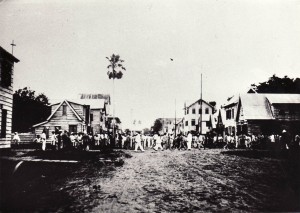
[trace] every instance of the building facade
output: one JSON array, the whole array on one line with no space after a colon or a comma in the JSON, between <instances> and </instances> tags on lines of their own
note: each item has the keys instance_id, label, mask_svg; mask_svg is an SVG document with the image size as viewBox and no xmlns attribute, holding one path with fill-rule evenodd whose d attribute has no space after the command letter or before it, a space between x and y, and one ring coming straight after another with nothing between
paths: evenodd
<instances>
[{"instance_id":1,"label":"building facade","mask_svg":"<svg viewBox=\"0 0 300 213\"><path fill-rule=\"evenodd\" d=\"M213 115L215 112L215 107L209 103L203 100L199 99L193 103L188 106L184 108L184 116L183 121L184 127L183 129L185 134L190 131L194 132L198 132L201 134L205 134L210 131L212 130Z\"/></svg>"},{"instance_id":2,"label":"building facade","mask_svg":"<svg viewBox=\"0 0 300 213\"><path fill-rule=\"evenodd\" d=\"M14 68L14 64L20 61L0 46L0 148L10 148L11 144L11 140L12 116L13 94L13 80Z\"/></svg>"},{"instance_id":3,"label":"building facade","mask_svg":"<svg viewBox=\"0 0 300 213\"><path fill-rule=\"evenodd\" d=\"M72 102L67 100L62 101L62 102L51 105L51 115L47 119L47 120L41 123L37 124L33 126L34 132L37 135L41 135L44 130L48 138L52 131L65 130L69 132L77 132L75 133L87 131L90 124L90 106Z\"/></svg>"},{"instance_id":4,"label":"building facade","mask_svg":"<svg viewBox=\"0 0 300 213\"><path fill-rule=\"evenodd\" d=\"M241 134L280 134L284 129L294 134L300 134L300 94L259 94L255 93L253 94L246 94L235 96L235 98L228 103L222 106L223 114L223 120L225 127L225 132L228 134L240 135ZM232 117L229 113L231 109L236 110ZM235 130L231 132L230 130Z\"/></svg>"}]
</instances>

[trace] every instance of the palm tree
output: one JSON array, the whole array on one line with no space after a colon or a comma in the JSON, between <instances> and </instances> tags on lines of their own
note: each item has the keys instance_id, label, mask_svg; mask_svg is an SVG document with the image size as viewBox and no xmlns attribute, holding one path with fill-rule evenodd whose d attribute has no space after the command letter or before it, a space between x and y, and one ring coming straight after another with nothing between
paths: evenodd
<instances>
[{"instance_id":1,"label":"palm tree","mask_svg":"<svg viewBox=\"0 0 300 213\"><path fill-rule=\"evenodd\" d=\"M109 64L107 67L108 70L107 74L109 78L109 79L113 79L113 120L115 120L115 100L114 102L115 96L115 91L114 80L117 79L121 79L123 75L123 71L127 70L126 69L123 65L122 63L124 63L124 60L121 59L119 55L112 54L110 57L105 57L108 59L109 63ZM113 137L115 140L115 124L114 121L112 126L113 128Z\"/></svg>"}]
</instances>

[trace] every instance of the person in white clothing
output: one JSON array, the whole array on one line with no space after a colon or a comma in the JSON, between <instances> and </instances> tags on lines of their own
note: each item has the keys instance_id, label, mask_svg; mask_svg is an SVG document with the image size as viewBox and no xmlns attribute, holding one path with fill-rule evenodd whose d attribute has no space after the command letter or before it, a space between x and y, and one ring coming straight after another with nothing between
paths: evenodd
<instances>
[{"instance_id":1,"label":"person in white clothing","mask_svg":"<svg viewBox=\"0 0 300 213\"><path fill-rule=\"evenodd\" d=\"M145 151L142 146L141 141L142 141L141 136L138 132L137 135L135 137L135 151L139 151L138 150L139 147L143 153Z\"/></svg>"},{"instance_id":2,"label":"person in white clothing","mask_svg":"<svg viewBox=\"0 0 300 213\"><path fill-rule=\"evenodd\" d=\"M13 138L13 142L17 145L19 145L20 141L20 136L19 138L18 132L15 132Z\"/></svg>"},{"instance_id":3,"label":"person in white clothing","mask_svg":"<svg viewBox=\"0 0 300 213\"><path fill-rule=\"evenodd\" d=\"M57 143L56 139L57 140L56 136L55 131L52 131L51 140L52 149L54 149L55 151L56 147L56 141Z\"/></svg>"},{"instance_id":4,"label":"person in white clothing","mask_svg":"<svg viewBox=\"0 0 300 213\"><path fill-rule=\"evenodd\" d=\"M42 150L45 151L46 149L46 134L44 130L43 131L41 135L42 145Z\"/></svg>"},{"instance_id":5,"label":"person in white clothing","mask_svg":"<svg viewBox=\"0 0 300 213\"><path fill-rule=\"evenodd\" d=\"M187 150L191 150L192 140L192 134L189 132L187 136Z\"/></svg>"},{"instance_id":6,"label":"person in white clothing","mask_svg":"<svg viewBox=\"0 0 300 213\"><path fill-rule=\"evenodd\" d=\"M162 145L162 141L161 137L156 134L154 135L155 145L153 148L156 152L157 151L159 147L162 151L163 149Z\"/></svg>"}]
</instances>

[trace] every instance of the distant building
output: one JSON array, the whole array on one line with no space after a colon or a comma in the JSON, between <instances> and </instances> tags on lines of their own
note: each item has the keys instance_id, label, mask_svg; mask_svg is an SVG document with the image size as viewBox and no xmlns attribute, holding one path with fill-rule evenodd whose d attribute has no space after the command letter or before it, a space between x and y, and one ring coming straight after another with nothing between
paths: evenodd
<instances>
[{"instance_id":1,"label":"distant building","mask_svg":"<svg viewBox=\"0 0 300 213\"><path fill-rule=\"evenodd\" d=\"M13 92L13 83L14 63L20 62L19 61L19 60L11 54L1 47L0 48L0 114L0 148L10 148L11 144L11 140L12 116Z\"/></svg>"},{"instance_id":2,"label":"distant building","mask_svg":"<svg viewBox=\"0 0 300 213\"><path fill-rule=\"evenodd\" d=\"M205 134L213 129L213 116L215 112L215 106L214 106L210 103L200 99L184 108L184 116L183 120L184 126L184 133L186 133L190 131L194 132L198 132L202 134Z\"/></svg>"},{"instance_id":3,"label":"distant building","mask_svg":"<svg viewBox=\"0 0 300 213\"><path fill-rule=\"evenodd\" d=\"M158 118L162 124L162 127L161 134L167 133L172 134L170 133L174 133L175 127L175 118ZM182 130L182 118L176 118L176 133L180 133Z\"/></svg>"},{"instance_id":4,"label":"distant building","mask_svg":"<svg viewBox=\"0 0 300 213\"><path fill-rule=\"evenodd\" d=\"M108 122L108 119L110 107L110 95L106 94L80 94L78 100L75 100L78 102L85 105L89 105L90 107L90 124L88 127L89 131L95 133L99 133L103 131L107 131L108 129L108 124L109 126L110 122Z\"/></svg>"},{"instance_id":5,"label":"distant building","mask_svg":"<svg viewBox=\"0 0 300 213\"><path fill-rule=\"evenodd\" d=\"M275 133L279 134L284 129L292 133L300 133L300 94L273 94L250 93L232 97L227 103L222 106L223 116L222 120L225 126L225 132L229 134L233 134L237 135L250 133L251 134L270 134Z\"/></svg>"}]
</instances>

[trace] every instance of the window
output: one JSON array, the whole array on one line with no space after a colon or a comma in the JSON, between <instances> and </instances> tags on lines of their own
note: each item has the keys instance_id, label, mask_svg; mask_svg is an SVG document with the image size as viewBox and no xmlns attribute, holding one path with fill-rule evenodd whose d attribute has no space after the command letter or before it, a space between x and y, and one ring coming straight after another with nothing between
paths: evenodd
<instances>
[{"instance_id":1,"label":"window","mask_svg":"<svg viewBox=\"0 0 300 213\"><path fill-rule=\"evenodd\" d=\"M226 120L232 119L231 118L231 113L232 111L231 110L227 110L226 113Z\"/></svg>"},{"instance_id":2,"label":"window","mask_svg":"<svg viewBox=\"0 0 300 213\"><path fill-rule=\"evenodd\" d=\"M196 109L195 111L194 107L192 110L192 114L195 114Z\"/></svg>"},{"instance_id":3,"label":"window","mask_svg":"<svg viewBox=\"0 0 300 213\"><path fill-rule=\"evenodd\" d=\"M185 126L188 126L188 121L186 121L185 124Z\"/></svg>"},{"instance_id":4,"label":"window","mask_svg":"<svg viewBox=\"0 0 300 213\"><path fill-rule=\"evenodd\" d=\"M232 109L231 117L234 118L234 109Z\"/></svg>"},{"instance_id":5,"label":"window","mask_svg":"<svg viewBox=\"0 0 300 213\"><path fill-rule=\"evenodd\" d=\"M192 119L191 121L191 125L194 126L195 126L195 119Z\"/></svg>"},{"instance_id":6,"label":"window","mask_svg":"<svg viewBox=\"0 0 300 213\"><path fill-rule=\"evenodd\" d=\"M2 116L1 123L1 138L5 138L6 137L7 117L7 110L3 109L2 108L2 113L1 118Z\"/></svg>"},{"instance_id":7,"label":"window","mask_svg":"<svg viewBox=\"0 0 300 213\"><path fill-rule=\"evenodd\" d=\"M209 108L205 108L205 114L209 114Z\"/></svg>"},{"instance_id":8,"label":"window","mask_svg":"<svg viewBox=\"0 0 300 213\"><path fill-rule=\"evenodd\" d=\"M187 113L185 114L189 114L189 109L187 109Z\"/></svg>"},{"instance_id":9,"label":"window","mask_svg":"<svg viewBox=\"0 0 300 213\"><path fill-rule=\"evenodd\" d=\"M202 114L202 109L200 107L199 112L199 114Z\"/></svg>"},{"instance_id":10,"label":"window","mask_svg":"<svg viewBox=\"0 0 300 213\"><path fill-rule=\"evenodd\" d=\"M61 106L63 107L62 115L66 115L67 113L67 106L65 105Z\"/></svg>"},{"instance_id":11,"label":"window","mask_svg":"<svg viewBox=\"0 0 300 213\"><path fill-rule=\"evenodd\" d=\"M90 120L92 123L93 119L93 114L90 114Z\"/></svg>"},{"instance_id":12,"label":"window","mask_svg":"<svg viewBox=\"0 0 300 213\"><path fill-rule=\"evenodd\" d=\"M77 133L77 125L69 125L69 132L71 133L74 132L72 133Z\"/></svg>"},{"instance_id":13,"label":"window","mask_svg":"<svg viewBox=\"0 0 300 213\"><path fill-rule=\"evenodd\" d=\"M10 62L4 61L2 62L1 73L1 86L7 88L10 86L11 86L12 80L11 81L12 69L12 64L8 63Z\"/></svg>"}]
</instances>

